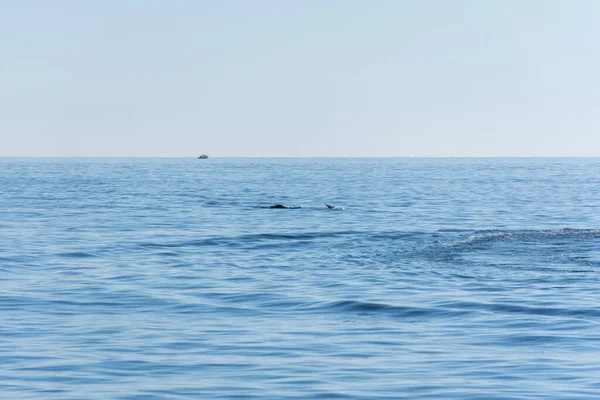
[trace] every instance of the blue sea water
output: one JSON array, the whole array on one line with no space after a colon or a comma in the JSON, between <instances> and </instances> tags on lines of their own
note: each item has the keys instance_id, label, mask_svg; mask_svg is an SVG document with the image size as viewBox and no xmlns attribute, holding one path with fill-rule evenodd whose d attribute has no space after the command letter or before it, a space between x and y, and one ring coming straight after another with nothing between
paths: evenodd
<instances>
[{"instance_id":1,"label":"blue sea water","mask_svg":"<svg viewBox=\"0 0 600 400\"><path fill-rule=\"evenodd\" d=\"M0 399L597 399L600 395L600 159L234 159L0 159ZM270 204L297 205L301 209L265 209ZM324 203L343 206L345 210L329 210Z\"/></svg>"}]
</instances>

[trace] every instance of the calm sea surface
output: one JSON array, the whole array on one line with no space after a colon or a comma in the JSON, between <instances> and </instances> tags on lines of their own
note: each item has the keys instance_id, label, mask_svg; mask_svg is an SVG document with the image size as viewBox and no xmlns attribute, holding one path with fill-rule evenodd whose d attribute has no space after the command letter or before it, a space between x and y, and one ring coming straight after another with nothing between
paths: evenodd
<instances>
[{"instance_id":1,"label":"calm sea surface","mask_svg":"<svg viewBox=\"0 0 600 400\"><path fill-rule=\"evenodd\" d=\"M600 159L189 159L0 159L0 399L599 399L600 391ZM264 209L271 204L295 205L301 209ZM344 206L345 210L329 210L324 203Z\"/></svg>"}]
</instances>

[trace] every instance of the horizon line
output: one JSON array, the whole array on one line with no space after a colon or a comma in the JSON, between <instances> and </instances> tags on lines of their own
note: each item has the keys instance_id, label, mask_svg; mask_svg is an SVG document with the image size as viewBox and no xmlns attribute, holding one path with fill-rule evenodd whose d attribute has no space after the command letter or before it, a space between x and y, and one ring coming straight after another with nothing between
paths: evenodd
<instances>
[{"instance_id":1,"label":"horizon line","mask_svg":"<svg viewBox=\"0 0 600 400\"><path fill-rule=\"evenodd\" d=\"M216 158L295 158L299 159L306 158L391 158L474 158L600 158L600 155L596 156L554 156L550 155L546 156L503 156L505 155L499 156L443 156L230 156L225 155L221 156L210 156L209 159ZM10 156L0 155L0 158L77 158L133 158L170 158L193 159L197 159L199 156L20 156L22 155Z\"/></svg>"}]
</instances>

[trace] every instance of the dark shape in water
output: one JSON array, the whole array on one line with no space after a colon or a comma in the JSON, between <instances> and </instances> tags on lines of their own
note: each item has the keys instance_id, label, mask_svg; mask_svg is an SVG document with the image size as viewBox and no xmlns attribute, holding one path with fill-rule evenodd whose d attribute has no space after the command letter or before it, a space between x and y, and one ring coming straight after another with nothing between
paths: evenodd
<instances>
[{"instance_id":1,"label":"dark shape in water","mask_svg":"<svg viewBox=\"0 0 600 400\"><path fill-rule=\"evenodd\" d=\"M328 209L339 210L344 210L344 207L331 205L327 204L325 204Z\"/></svg>"},{"instance_id":2,"label":"dark shape in water","mask_svg":"<svg viewBox=\"0 0 600 400\"><path fill-rule=\"evenodd\" d=\"M198 159L207 159L209 158L208 155L204 154L200 154L202 155L198 156Z\"/></svg>"},{"instance_id":3,"label":"dark shape in water","mask_svg":"<svg viewBox=\"0 0 600 400\"><path fill-rule=\"evenodd\" d=\"M260 208L277 209L299 209L302 207L298 206L289 206L278 204L274 204L276 205L265 206Z\"/></svg>"}]
</instances>

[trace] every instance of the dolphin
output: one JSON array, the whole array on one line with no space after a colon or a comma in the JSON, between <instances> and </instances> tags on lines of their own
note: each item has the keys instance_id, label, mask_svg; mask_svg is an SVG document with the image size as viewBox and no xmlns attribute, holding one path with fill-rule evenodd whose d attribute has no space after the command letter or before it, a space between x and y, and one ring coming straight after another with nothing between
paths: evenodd
<instances>
[{"instance_id":1,"label":"dolphin","mask_svg":"<svg viewBox=\"0 0 600 400\"><path fill-rule=\"evenodd\" d=\"M262 206L259 208L272 209L299 209L302 207L298 206L291 206L279 204L276 204L267 206ZM343 210L346 208L339 206L325 204L328 209L335 210Z\"/></svg>"},{"instance_id":2,"label":"dolphin","mask_svg":"<svg viewBox=\"0 0 600 400\"><path fill-rule=\"evenodd\" d=\"M277 209L299 209L302 207L298 206L288 206L280 204L274 204L276 205L264 206L260 208Z\"/></svg>"}]
</instances>

